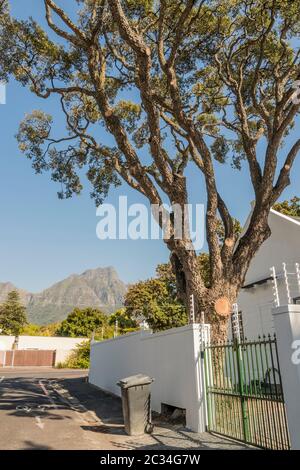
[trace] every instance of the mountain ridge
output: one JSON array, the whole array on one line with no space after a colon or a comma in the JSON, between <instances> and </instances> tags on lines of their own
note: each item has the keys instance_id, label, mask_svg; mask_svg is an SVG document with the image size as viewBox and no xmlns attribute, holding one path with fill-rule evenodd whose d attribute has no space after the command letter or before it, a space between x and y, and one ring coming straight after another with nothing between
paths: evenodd
<instances>
[{"instance_id":1,"label":"mountain ridge","mask_svg":"<svg viewBox=\"0 0 300 470\"><path fill-rule=\"evenodd\" d=\"M32 293L19 288L9 281L0 283L0 303L4 301L9 291L16 290L20 293L21 299L27 309L28 318L31 323L44 324L60 321L66 317L74 307L84 308L89 306L98 308L109 314L121 307L126 290L126 285L120 280L116 271L111 265L107 267L100 267L86 270L80 274L74 273L38 293Z\"/></svg>"}]
</instances>

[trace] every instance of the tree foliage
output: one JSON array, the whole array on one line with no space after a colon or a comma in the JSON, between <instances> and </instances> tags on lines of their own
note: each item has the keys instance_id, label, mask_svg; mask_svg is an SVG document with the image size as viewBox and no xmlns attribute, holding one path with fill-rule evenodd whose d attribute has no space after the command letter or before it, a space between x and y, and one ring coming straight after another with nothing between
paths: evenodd
<instances>
[{"instance_id":1,"label":"tree foliage","mask_svg":"<svg viewBox=\"0 0 300 470\"><path fill-rule=\"evenodd\" d=\"M0 307L0 326L3 334L12 335L18 336L23 330L27 323L26 309L20 301L20 294L16 291L12 291L7 294L7 299Z\"/></svg>"},{"instance_id":2,"label":"tree foliage","mask_svg":"<svg viewBox=\"0 0 300 470\"><path fill-rule=\"evenodd\" d=\"M221 220L219 220L216 229L218 238L221 245L224 243L226 237L225 230L224 226ZM241 235L242 231L242 227L238 219L234 218L232 219L233 225L234 242L236 242L239 236Z\"/></svg>"},{"instance_id":3,"label":"tree foliage","mask_svg":"<svg viewBox=\"0 0 300 470\"><path fill-rule=\"evenodd\" d=\"M138 327L137 323L135 319L128 315L128 313L125 308L121 308L109 316L108 320L108 324L112 327L115 328L115 327L117 323L118 331L119 333L124 334L136 330Z\"/></svg>"},{"instance_id":4,"label":"tree foliage","mask_svg":"<svg viewBox=\"0 0 300 470\"><path fill-rule=\"evenodd\" d=\"M99 310L95 308L88 307L83 309L76 308L70 313L66 319L62 321L59 327L56 331L56 336L79 337L90 337L94 333L98 336L102 334L102 329L107 325L107 319L104 313Z\"/></svg>"},{"instance_id":5,"label":"tree foliage","mask_svg":"<svg viewBox=\"0 0 300 470\"><path fill-rule=\"evenodd\" d=\"M23 328L22 333L23 335L34 336L55 336L56 332L59 328L60 326L60 322L56 322L58 323L53 323L45 325L40 325L29 323Z\"/></svg>"},{"instance_id":6,"label":"tree foliage","mask_svg":"<svg viewBox=\"0 0 300 470\"><path fill-rule=\"evenodd\" d=\"M6 27L10 20L9 17L9 11L8 4L7 0L0 0L0 30L1 42L3 45L3 34L5 34ZM11 71L11 66L10 68L11 63L7 54L4 54L1 59L0 66L0 80L5 82L8 80L8 76Z\"/></svg>"},{"instance_id":7,"label":"tree foliage","mask_svg":"<svg viewBox=\"0 0 300 470\"><path fill-rule=\"evenodd\" d=\"M92 195L98 203L103 201L110 188L124 181L154 204L161 204L164 199L182 207L189 202L189 180L187 168L192 165L207 193L206 234L209 251L209 284L205 281L198 269L197 253L193 250L189 233L179 240L174 237L174 228L171 222L171 236L165 240L170 252L179 293L187 305L190 294L194 293L198 312L206 308L216 334L227 332L227 316L220 317L214 308L216 299L226 296L229 304L235 300L252 259L261 245L270 235L268 216L270 210L290 182L290 174L300 147L300 139L292 133L300 107L295 86L300 77L299 65L300 0L162 0L158 1L86 0L72 1L74 8L79 5L80 11L71 17L52 0L44 0L47 30L31 19L21 20L5 16L1 23L0 48L2 74L12 73L17 80L42 99L57 97L66 121L66 131L54 136L54 121L46 112L35 110L26 116L19 128L18 137L20 148L30 160L36 172L49 171L53 180L62 184L59 197L69 197L82 191L81 175L84 169L92 186ZM222 194L222 184L216 179L216 167L227 162L235 169L243 167L247 170L255 201L249 225L237 244L233 217ZM113 137L114 143L105 146L100 136L104 129ZM219 236L219 220L223 224L221 244Z\"/></svg>"},{"instance_id":8,"label":"tree foliage","mask_svg":"<svg viewBox=\"0 0 300 470\"><path fill-rule=\"evenodd\" d=\"M300 198L296 196L295 196L289 200L285 200L281 202L276 203L273 207L275 210L285 215L291 216L294 217L300 217Z\"/></svg>"},{"instance_id":9,"label":"tree foliage","mask_svg":"<svg viewBox=\"0 0 300 470\"><path fill-rule=\"evenodd\" d=\"M153 331L158 331L185 325L188 319L185 307L182 303L177 300L176 295L176 288L175 277L172 271L170 264L165 265L159 265L157 269L157 277L152 279L138 282L130 286L125 296L125 310L128 317L134 319L145 319Z\"/></svg>"},{"instance_id":10,"label":"tree foliage","mask_svg":"<svg viewBox=\"0 0 300 470\"><path fill-rule=\"evenodd\" d=\"M90 349L91 341L84 341L77 345L65 362L59 363L57 367L59 368L82 369L88 369L90 365Z\"/></svg>"}]
</instances>

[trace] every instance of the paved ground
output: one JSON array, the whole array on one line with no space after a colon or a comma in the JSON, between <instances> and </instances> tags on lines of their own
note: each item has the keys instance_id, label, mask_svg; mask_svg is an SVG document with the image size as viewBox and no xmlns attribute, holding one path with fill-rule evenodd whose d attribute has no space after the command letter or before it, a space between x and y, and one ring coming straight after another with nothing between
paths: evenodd
<instances>
[{"instance_id":1,"label":"paved ground","mask_svg":"<svg viewBox=\"0 0 300 470\"><path fill-rule=\"evenodd\" d=\"M226 439L211 435L207 433L201 434L191 433L181 426L171 426L156 420L153 434L140 437L127 436L124 431L121 404L119 399L96 389L88 384L86 371L60 370L41 368L37 370L31 369L0 369L0 450L9 449L45 449L96 450L103 449L107 450L118 449L184 449L189 448L204 449L247 449L247 447Z\"/></svg>"}]
</instances>

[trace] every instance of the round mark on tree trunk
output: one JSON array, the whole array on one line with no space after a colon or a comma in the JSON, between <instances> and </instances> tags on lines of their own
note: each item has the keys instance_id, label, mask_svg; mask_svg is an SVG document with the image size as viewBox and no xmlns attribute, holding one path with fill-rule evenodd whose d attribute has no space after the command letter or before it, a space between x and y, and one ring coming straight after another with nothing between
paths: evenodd
<instances>
[{"instance_id":1,"label":"round mark on tree trunk","mask_svg":"<svg viewBox=\"0 0 300 470\"><path fill-rule=\"evenodd\" d=\"M214 305L216 313L221 316L228 316L230 313L231 309L231 305L228 298L224 296L219 298L215 301L215 305Z\"/></svg>"}]
</instances>

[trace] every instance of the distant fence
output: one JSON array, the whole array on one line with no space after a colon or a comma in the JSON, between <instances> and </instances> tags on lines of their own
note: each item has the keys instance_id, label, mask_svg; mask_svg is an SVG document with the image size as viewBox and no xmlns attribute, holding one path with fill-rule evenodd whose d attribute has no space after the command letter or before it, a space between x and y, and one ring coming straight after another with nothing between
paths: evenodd
<instances>
[{"instance_id":1,"label":"distant fence","mask_svg":"<svg viewBox=\"0 0 300 470\"><path fill-rule=\"evenodd\" d=\"M44 351L49 351L56 352L56 357L55 364L66 361L70 354L75 349L77 345L88 339L86 338L56 337L19 335L18 350L28 350L32 352L33 350ZM0 368L3 363L5 354L9 351L13 349L13 345L15 340L15 337L11 335L0 335ZM33 365L37 365L34 358L32 358ZM41 353L41 359L43 356Z\"/></svg>"},{"instance_id":2,"label":"distant fence","mask_svg":"<svg viewBox=\"0 0 300 470\"><path fill-rule=\"evenodd\" d=\"M55 359L56 353L52 350L9 350L5 351L1 351L0 358L0 366L5 367L25 367L46 366L51 367L55 365Z\"/></svg>"}]
</instances>

